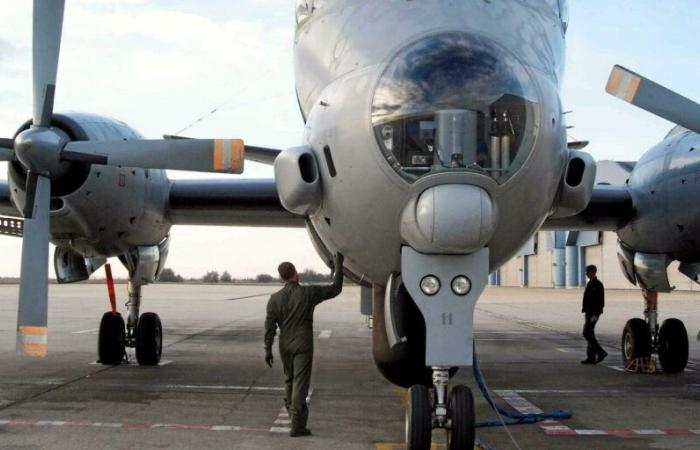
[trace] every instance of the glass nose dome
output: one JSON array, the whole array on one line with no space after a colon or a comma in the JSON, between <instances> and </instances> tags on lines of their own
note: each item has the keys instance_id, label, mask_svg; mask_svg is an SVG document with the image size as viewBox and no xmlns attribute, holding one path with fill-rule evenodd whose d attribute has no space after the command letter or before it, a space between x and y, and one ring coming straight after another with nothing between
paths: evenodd
<instances>
[{"instance_id":1,"label":"glass nose dome","mask_svg":"<svg viewBox=\"0 0 700 450\"><path fill-rule=\"evenodd\" d=\"M401 50L390 63L381 77L375 92L371 115L376 138L384 155L392 167L410 183L427 174L457 170L478 172L490 176L500 183L504 182L522 166L534 144L538 117L538 105L534 85L524 68L515 57L487 39L464 33L443 33L422 39Z\"/></svg>"}]
</instances>

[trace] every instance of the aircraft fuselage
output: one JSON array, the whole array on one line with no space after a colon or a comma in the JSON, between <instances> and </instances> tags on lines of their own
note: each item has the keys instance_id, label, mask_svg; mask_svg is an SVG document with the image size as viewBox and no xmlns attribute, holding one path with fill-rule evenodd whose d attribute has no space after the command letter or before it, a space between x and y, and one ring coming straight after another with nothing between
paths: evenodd
<instances>
[{"instance_id":1,"label":"aircraft fuselage","mask_svg":"<svg viewBox=\"0 0 700 450\"><path fill-rule=\"evenodd\" d=\"M341 251L347 256L346 267L361 279L384 284L389 274L400 270L400 249L405 240L406 204L431 187L449 184L475 186L487 193L494 207L487 217L496 223L491 238L487 237L491 270L501 265L520 248L550 214L569 155L559 93L564 61L564 28L551 2L488 1L463 1L382 2L339 0L323 3L298 25L295 46L297 96L306 122L305 138L319 162L322 191L321 206L309 216L319 246L330 252ZM450 141L455 129L448 122L473 128L465 142ZM465 207L457 197L452 208ZM498 148L509 150L498 155Z\"/></svg>"}]
</instances>

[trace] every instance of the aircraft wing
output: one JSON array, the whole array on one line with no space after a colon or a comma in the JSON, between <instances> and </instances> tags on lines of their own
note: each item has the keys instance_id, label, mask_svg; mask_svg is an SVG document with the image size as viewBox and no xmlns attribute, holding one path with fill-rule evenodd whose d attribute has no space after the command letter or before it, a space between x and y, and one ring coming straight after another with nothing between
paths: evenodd
<instances>
[{"instance_id":1,"label":"aircraft wing","mask_svg":"<svg viewBox=\"0 0 700 450\"><path fill-rule=\"evenodd\" d=\"M271 227L304 227L306 218L291 213L284 209L280 202L274 179L205 179L207 180L171 180L169 201L170 205L169 217L173 225L209 225Z\"/></svg>"},{"instance_id":2,"label":"aircraft wing","mask_svg":"<svg viewBox=\"0 0 700 450\"><path fill-rule=\"evenodd\" d=\"M19 217L21 216L19 212L15 207L12 202L10 194L10 189L7 180L0 180L0 215L15 217Z\"/></svg>"},{"instance_id":3,"label":"aircraft wing","mask_svg":"<svg viewBox=\"0 0 700 450\"><path fill-rule=\"evenodd\" d=\"M621 228L631 220L634 214L634 208L632 198L628 189L624 186L616 186L599 184L594 187L591 199L586 209L574 216L547 220L541 229L546 230L599 231L615 231Z\"/></svg>"}]
</instances>

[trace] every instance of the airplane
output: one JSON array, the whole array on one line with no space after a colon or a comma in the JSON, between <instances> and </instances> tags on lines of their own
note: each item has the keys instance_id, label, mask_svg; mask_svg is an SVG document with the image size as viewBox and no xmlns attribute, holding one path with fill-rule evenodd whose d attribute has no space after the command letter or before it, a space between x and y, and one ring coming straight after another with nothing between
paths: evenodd
<instances>
[{"instance_id":1,"label":"airplane","mask_svg":"<svg viewBox=\"0 0 700 450\"><path fill-rule=\"evenodd\" d=\"M611 95L676 124L663 140L646 152L631 168L625 180L608 186L596 185L589 206L577 216L547 221L545 227L550 229L593 230L615 231L618 236L618 257L622 271L628 281L641 288L645 302L644 318L631 318L625 326L622 335L622 357L625 367L639 371L654 370L648 365L653 355L657 355L662 369L665 373L677 373L685 370L688 360L689 346L688 333L682 321L676 318L669 318L659 325L658 316L658 294L673 290L668 278L668 267L672 261L680 261L679 271L696 283L700 283L700 243L696 237L700 231L696 208L687 199L694 198L698 191L698 175L700 167L700 105L624 67L614 66L605 89Z\"/></svg>"},{"instance_id":2,"label":"airplane","mask_svg":"<svg viewBox=\"0 0 700 450\"><path fill-rule=\"evenodd\" d=\"M567 0L439 1L297 0L295 48L296 94L305 126L302 146L279 150L247 146L240 140L144 139L122 122L89 114L53 114L53 106L64 0L34 0L34 113L13 138L0 141L2 159L10 161L8 182L0 185L0 212L16 217L22 212L23 249L18 321L18 349L41 356L46 353L47 251L50 238L57 246L56 269L59 282L83 281L108 258L117 256L129 271L129 315L126 325L119 315L107 311L100 326L98 352L103 364L119 364L124 346L135 345L140 364L158 364L163 328L156 314L140 314L140 286L155 279L167 255L169 227L179 224L228 224L259 226L305 226L318 253L330 267L333 253L343 253L347 277L373 290L373 354L378 370L392 383L407 388L406 441L409 449L429 449L433 429L445 429L449 449L472 448L475 437L474 400L469 387L449 385L456 368L473 365L473 310L487 283L488 274L506 262L545 224L570 219L573 226L597 216L598 223L619 223L614 215L599 213L601 203L629 204L630 191L594 188L596 164L580 143L567 143L565 115L560 99L568 19ZM274 164L274 180L169 181L162 169L241 173L244 158ZM2 228L17 235L17 225Z\"/></svg>"}]
</instances>

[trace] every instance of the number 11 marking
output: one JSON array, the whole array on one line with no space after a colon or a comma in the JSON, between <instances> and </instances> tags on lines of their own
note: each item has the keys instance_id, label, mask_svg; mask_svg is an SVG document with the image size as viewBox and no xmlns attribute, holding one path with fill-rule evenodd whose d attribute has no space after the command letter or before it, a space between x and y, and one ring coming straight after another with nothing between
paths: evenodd
<instances>
[{"instance_id":1,"label":"number 11 marking","mask_svg":"<svg viewBox=\"0 0 700 450\"><path fill-rule=\"evenodd\" d=\"M453 316L451 312L449 313L442 313L442 325L446 326L448 325L452 325L453 323Z\"/></svg>"}]
</instances>

